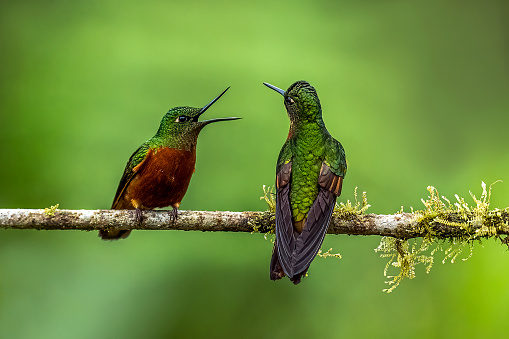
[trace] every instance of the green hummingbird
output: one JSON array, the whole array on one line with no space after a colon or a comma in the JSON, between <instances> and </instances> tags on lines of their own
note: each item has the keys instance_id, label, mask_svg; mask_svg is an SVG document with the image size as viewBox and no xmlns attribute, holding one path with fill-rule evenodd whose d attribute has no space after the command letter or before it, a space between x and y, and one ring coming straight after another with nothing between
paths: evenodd
<instances>
[{"instance_id":1,"label":"green hummingbird","mask_svg":"<svg viewBox=\"0 0 509 339\"><path fill-rule=\"evenodd\" d=\"M143 143L132 155L128 161L121 179L111 209L134 209L136 218L140 223L143 209L172 206L173 221L177 217L178 209L190 183L191 177L195 170L197 138L201 130L210 123L240 119L236 117L214 119L203 121L198 121L199 117L227 91L229 87L218 96L202 108L184 107L176 107L169 110L163 117L155 136ZM130 234L131 230L99 230L99 236L104 240L115 240L125 238Z\"/></svg>"},{"instance_id":2,"label":"green hummingbird","mask_svg":"<svg viewBox=\"0 0 509 339\"><path fill-rule=\"evenodd\" d=\"M276 239L274 244L270 266L270 280L276 280L287 276L294 284L298 284L306 273L322 244L328 228L337 197L341 194L342 185L347 169L345 152L341 144L329 134L322 118L322 110L316 90L307 81L296 81L285 91L270 84L263 84L281 94L290 120L290 127L288 137L281 150L277 161L276 172Z\"/></svg>"}]
</instances>

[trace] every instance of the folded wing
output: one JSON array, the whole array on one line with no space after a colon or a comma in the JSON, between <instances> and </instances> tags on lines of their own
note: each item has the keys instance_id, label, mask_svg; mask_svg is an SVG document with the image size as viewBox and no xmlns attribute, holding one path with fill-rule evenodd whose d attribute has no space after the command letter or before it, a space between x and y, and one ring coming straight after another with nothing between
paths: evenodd
<instances>
[{"instance_id":1,"label":"folded wing","mask_svg":"<svg viewBox=\"0 0 509 339\"><path fill-rule=\"evenodd\" d=\"M326 163L322 163L318 181L319 191L315 200L308 213L307 218L301 233L296 232L293 226L289 194L291 179L291 162L281 166L276 177L276 240L271 263L271 279L278 279L286 274L295 284L299 283L302 277L306 272L310 264L319 251L328 228L337 197L341 192L343 177L334 174Z\"/></svg>"}]
</instances>

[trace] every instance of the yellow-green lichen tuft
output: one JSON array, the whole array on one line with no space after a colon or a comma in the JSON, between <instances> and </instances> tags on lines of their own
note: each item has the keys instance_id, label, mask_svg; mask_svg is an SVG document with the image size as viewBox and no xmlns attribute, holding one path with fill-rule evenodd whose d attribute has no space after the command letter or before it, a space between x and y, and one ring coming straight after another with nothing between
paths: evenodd
<instances>
[{"instance_id":1,"label":"yellow-green lichen tuft","mask_svg":"<svg viewBox=\"0 0 509 339\"><path fill-rule=\"evenodd\" d=\"M259 199L261 200L265 200L268 206L269 210L270 211L268 212L275 213L276 209L276 203L274 190L274 186L267 186L263 185L263 189L264 195Z\"/></svg>"},{"instance_id":2,"label":"yellow-green lichen tuft","mask_svg":"<svg viewBox=\"0 0 509 339\"><path fill-rule=\"evenodd\" d=\"M429 273L434 261L433 255L438 248L433 249L429 255L425 254L433 243L428 239L422 238L419 246L416 240L412 243L406 240L403 240L391 237L382 237L380 244L375 250L377 252L382 252L379 257L386 258L390 258L384 269L384 276L390 280L385 281L390 287L382 291L390 293L397 287L404 278L414 279L415 275L415 266L422 263L426 265L426 272ZM389 270L391 266L399 268L399 273L396 275L389 275Z\"/></svg>"},{"instance_id":3,"label":"yellow-green lichen tuft","mask_svg":"<svg viewBox=\"0 0 509 339\"><path fill-rule=\"evenodd\" d=\"M55 215L55 213L59 206L59 204L57 204L48 208L44 208L44 214L49 217Z\"/></svg>"},{"instance_id":4,"label":"yellow-green lichen tuft","mask_svg":"<svg viewBox=\"0 0 509 339\"><path fill-rule=\"evenodd\" d=\"M316 256L318 256L322 258L333 257L340 258L341 260L342 256L339 254L341 253L331 253L332 249L331 247L328 251L324 252L320 249Z\"/></svg>"},{"instance_id":5,"label":"yellow-green lichen tuft","mask_svg":"<svg viewBox=\"0 0 509 339\"><path fill-rule=\"evenodd\" d=\"M463 260L468 260L473 252L474 243L492 237L500 238L505 244L505 239L501 239L499 234L502 230L507 233L508 224L502 218L502 213L507 213L508 209L503 210L497 209L490 210L491 189L494 183L487 188L486 184L482 182L482 192L479 200L474 194L470 193L475 205L469 206L465 199L455 195L456 202L452 203L445 196L440 196L437 189L432 186L428 186L429 195L427 200L421 199L426 209L412 212L416 217L417 222L415 228L416 233L422 234L422 239L407 240L388 237L382 237L380 244L375 251L381 253L381 258L390 258L383 273L389 280L385 282L392 286L383 290L389 293L393 291L405 277L412 279L415 277L415 266L422 263L426 265L426 270L428 274L434 261L434 255L438 250L444 253L443 263L449 260L454 263L459 255L468 247L469 253ZM452 229L453 238L448 234L442 234L438 225L444 225ZM398 275L389 275L389 270L392 266L399 269Z\"/></svg>"},{"instance_id":6,"label":"yellow-green lichen tuft","mask_svg":"<svg viewBox=\"0 0 509 339\"><path fill-rule=\"evenodd\" d=\"M253 231L252 233L264 233L265 240L267 239L267 235L274 234L275 226L275 219L276 203L275 199L274 186L267 186L263 185L263 189L264 195L259 200L265 200L268 206L268 210L263 212L260 217L255 218L251 219L248 223L252 227Z\"/></svg>"},{"instance_id":7,"label":"yellow-green lichen tuft","mask_svg":"<svg viewBox=\"0 0 509 339\"><path fill-rule=\"evenodd\" d=\"M368 204L367 197L367 193L365 192L362 193L362 201L358 201L357 187L355 187L354 192L354 197L355 203L352 203L349 199L345 202L336 203L333 214L334 217L338 217L350 215L359 215L364 214L371 205Z\"/></svg>"}]
</instances>

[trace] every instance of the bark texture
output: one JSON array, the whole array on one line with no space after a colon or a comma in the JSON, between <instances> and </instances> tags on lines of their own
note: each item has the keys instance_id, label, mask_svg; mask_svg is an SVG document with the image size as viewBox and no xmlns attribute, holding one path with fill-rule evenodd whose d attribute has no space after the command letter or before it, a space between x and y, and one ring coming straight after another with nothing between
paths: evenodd
<instances>
[{"instance_id":1,"label":"bark texture","mask_svg":"<svg viewBox=\"0 0 509 339\"><path fill-rule=\"evenodd\" d=\"M64 210L57 209L54 213L41 209L0 209L0 228L9 229L68 230L83 230L88 231L104 229L133 230L182 230L189 231L266 232L273 229L275 217L272 212L180 211L177 221L172 222L170 211L143 211L143 218L141 223L137 223L134 214L134 210ZM489 227L495 230L498 235L509 234L509 213L504 211L498 214L495 226L492 219L481 220L466 227L461 227L454 221L464 217L453 213L423 222L422 218L415 214L403 213L388 215L364 214L366 215L348 214L333 215L328 232L330 234L369 235L388 236L404 239L420 237L431 234L437 235L441 238L452 238L464 236Z\"/></svg>"}]
</instances>

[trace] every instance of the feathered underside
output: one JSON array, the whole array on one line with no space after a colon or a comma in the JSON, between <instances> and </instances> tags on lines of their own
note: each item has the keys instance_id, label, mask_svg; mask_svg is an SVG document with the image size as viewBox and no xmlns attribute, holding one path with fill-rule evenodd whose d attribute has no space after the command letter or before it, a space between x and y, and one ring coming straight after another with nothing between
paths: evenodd
<instances>
[{"instance_id":1,"label":"feathered underside","mask_svg":"<svg viewBox=\"0 0 509 339\"><path fill-rule=\"evenodd\" d=\"M195 168L195 150L187 151L163 147L152 149L145 143L132 155L127 164L112 205L112 209L135 209L137 221L142 219L142 210L170 206L174 208L174 214L186 192ZM126 238L130 234L131 230L101 230L98 235L104 240L114 240Z\"/></svg>"}]
</instances>

